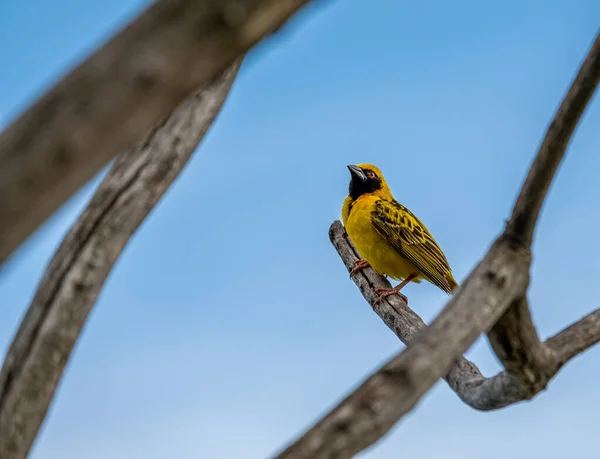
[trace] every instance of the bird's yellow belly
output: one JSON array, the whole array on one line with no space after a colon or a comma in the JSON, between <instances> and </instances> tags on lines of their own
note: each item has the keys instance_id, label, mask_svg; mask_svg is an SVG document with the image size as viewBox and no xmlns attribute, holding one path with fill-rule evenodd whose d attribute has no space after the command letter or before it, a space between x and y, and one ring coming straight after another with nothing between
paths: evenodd
<instances>
[{"instance_id":1,"label":"bird's yellow belly","mask_svg":"<svg viewBox=\"0 0 600 459\"><path fill-rule=\"evenodd\" d=\"M350 238L364 260L366 260L377 273L398 280L404 279L411 274L417 274L420 278L420 272L408 261L401 256L376 230L370 220L370 213L366 212L354 212L354 208L349 217L346 226L346 230ZM418 278L412 282L421 282Z\"/></svg>"}]
</instances>

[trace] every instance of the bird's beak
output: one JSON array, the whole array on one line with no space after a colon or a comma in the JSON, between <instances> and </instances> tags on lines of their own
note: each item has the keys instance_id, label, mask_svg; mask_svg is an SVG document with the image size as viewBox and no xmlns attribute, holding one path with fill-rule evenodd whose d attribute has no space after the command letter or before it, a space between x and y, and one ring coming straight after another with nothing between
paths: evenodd
<instances>
[{"instance_id":1,"label":"bird's beak","mask_svg":"<svg viewBox=\"0 0 600 459\"><path fill-rule=\"evenodd\" d=\"M349 165L347 166L350 171L352 178L352 179L356 179L365 182L367 181L367 177L366 175L361 168L355 165Z\"/></svg>"}]
</instances>

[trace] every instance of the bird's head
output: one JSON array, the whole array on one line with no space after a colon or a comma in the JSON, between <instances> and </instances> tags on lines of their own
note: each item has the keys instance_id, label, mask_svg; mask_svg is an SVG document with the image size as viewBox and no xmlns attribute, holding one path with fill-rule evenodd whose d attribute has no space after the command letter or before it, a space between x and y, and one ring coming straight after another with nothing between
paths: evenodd
<instances>
[{"instance_id":1,"label":"bird's head","mask_svg":"<svg viewBox=\"0 0 600 459\"><path fill-rule=\"evenodd\" d=\"M372 194L385 199L392 199L392 195L389 187L379 168L371 164L347 165L351 175L351 179L349 185L349 195L352 201L365 194Z\"/></svg>"}]
</instances>

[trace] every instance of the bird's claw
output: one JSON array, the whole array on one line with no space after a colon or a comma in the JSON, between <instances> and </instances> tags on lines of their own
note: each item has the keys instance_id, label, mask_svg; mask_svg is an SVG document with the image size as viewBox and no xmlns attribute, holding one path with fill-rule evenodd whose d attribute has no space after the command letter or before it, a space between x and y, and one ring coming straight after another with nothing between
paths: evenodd
<instances>
[{"instance_id":1,"label":"bird's claw","mask_svg":"<svg viewBox=\"0 0 600 459\"><path fill-rule=\"evenodd\" d=\"M382 300L388 296L395 294L397 294L408 306L408 299L405 295L401 293L395 288L383 288L375 290L375 294L379 294L379 297L374 301L373 306L374 307L378 305Z\"/></svg>"},{"instance_id":2,"label":"bird's claw","mask_svg":"<svg viewBox=\"0 0 600 459\"><path fill-rule=\"evenodd\" d=\"M360 259L355 261L349 275L351 277L357 273L358 272L368 267L370 267L370 264L365 260Z\"/></svg>"}]
</instances>

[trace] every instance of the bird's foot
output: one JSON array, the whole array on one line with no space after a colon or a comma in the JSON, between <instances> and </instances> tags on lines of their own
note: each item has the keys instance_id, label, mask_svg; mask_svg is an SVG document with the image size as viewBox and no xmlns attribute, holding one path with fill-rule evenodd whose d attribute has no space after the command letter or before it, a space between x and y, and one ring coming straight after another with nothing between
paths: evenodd
<instances>
[{"instance_id":1,"label":"bird's foot","mask_svg":"<svg viewBox=\"0 0 600 459\"><path fill-rule=\"evenodd\" d=\"M380 295L373 303L373 307L377 306L382 300L388 296L395 294L398 295L408 306L408 298L403 294L398 291L400 290L397 286L393 288L384 288L375 290L375 293Z\"/></svg>"},{"instance_id":2,"label":"bird's foot","mask_svg":"<svg viewBox=\"0 0 600 459\"><path fill-rule=\"evenodd\" d=\"M406 278L399 284L396 287L379 289L375 290L375 293L379 293L380 295L373 304L373 307L377 306L384 298L393 294L397 294L408 306L408 298L403 294L399 292L403 288L417 276L417 275L413 273Z\"/></svg>"},{"instance_id":3,"label":"bird's foot","mask_svg":"<svg viewBox=\"0 0 600 459\"><path fill-rule=\"evenodd\" d=\"M358 272L368 267L370 267L370 265L366 260L360 259L355 261L349 275L351 277Z\"/></svg>"}]
</instances>

